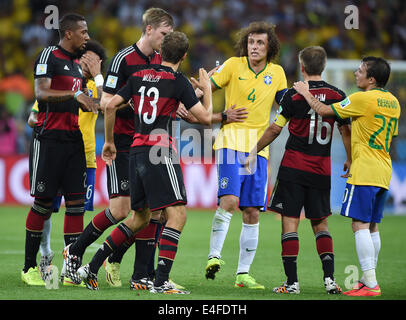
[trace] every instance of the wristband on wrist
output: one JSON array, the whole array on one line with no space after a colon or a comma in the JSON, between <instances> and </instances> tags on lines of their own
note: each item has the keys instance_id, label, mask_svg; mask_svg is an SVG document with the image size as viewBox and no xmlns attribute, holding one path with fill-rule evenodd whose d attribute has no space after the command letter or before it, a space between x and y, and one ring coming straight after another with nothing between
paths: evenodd
<instances>
[{"instance_id":1,"label":"wristband on wrist","mask_svg":"<svg viewBox=\"0 0 406 320\"><path fill-rule=\"evenodd\" d=\"M221 122L223 123L227 121L227 115L226 111L225 111L221 113Z\"/></svg>"},{"instance_id":2,"label":"wristband on wrist","mask_svg":"<svg viewBox=\"0 0 406 320\"><path fill-rule=\"evenodd\" d=\"M76 93L75 91L74 98L76 101L77 99L77 98L80 94L84 93L80 90L79 89Z\"/></svg>"},{"instance_id":3,"label":"wristband on wrist","mask_svg":"<svg viewBox=\"0 0 406 320\"><path fill-rule=\"evenodd\" d=\"M104 80L103 76L101 75L103 74L99 74L95 76L94 79L94 80L96 87L103 86Z\"/></svg>"}]
</instances>

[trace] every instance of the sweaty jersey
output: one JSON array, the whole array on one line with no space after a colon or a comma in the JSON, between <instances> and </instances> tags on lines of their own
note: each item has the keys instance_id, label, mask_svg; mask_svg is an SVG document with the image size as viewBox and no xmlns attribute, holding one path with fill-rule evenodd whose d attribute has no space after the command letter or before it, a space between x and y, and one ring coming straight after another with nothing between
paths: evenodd
<instances>
[{"instance_id":1,"label":"sweaty jersey","mask_svg":"<svg viewBox=\"0 0 406 320\"><path fill-rule=\"evenodd\" d=\"M331 107L337 115L342 118L352 117L351 144L352 162L350 170L350 175L347 182L354 185L364 185L375 186L389 189L392 172L391 158L389 152L392 137L398 135L398 121L401 111L399 102L391 93L386 90L377 88L370 90L357 92L349 96L341 102L332 104Z\"/></svg>"},{"instance_id":2,"label":"sweaty jersey","mask_svg":"<svg viewBox=\"0 0 406 320\"><path fill-rule=\"evenodd\" d=\"M43 78L51 78L51 89L58 90L78 91L83 89L84 79L79 61L75 55L65 50L59 46L51 46L44 49L39 55L34 64L34 79ZM82 139L78 124L79 104L73 97L65 101L57 102L52 102L38 101L38 110L37 122L34 128L37 137L67 141L73 141Z\"/></svg>"},{"instance_id":3,"label":"sweaty jersey","mask_svg":"<svg viewBox=\"0 0 406 320\"><path fill-rule=\"evenodd\" d=\"M315 188L324 189L330 189L331 185L331 144L335 121L340 126L344 124L350 124L350 120L343 120L336 117L322 117L313 111L304 98L293 89L289 89L283 97L280 107L273 122L282 128L289 121L288 129L289 131L289 137L286 143L285 150L280 166L278 174L278 179ZM309 88L311 93L317 98L324 103L329 104L343 100L346 97L344 92L323 81L309 81Z\"/></svg>"},{"instance_id":4,"label":"sweaty jersey","mask_svg":"<svg viewBox=\"0 0 406 320\"><path fill-rule=\"evenodd\" d=\"M86 160L86 168L97 168L96 161L95 126L98 115L91 112L85 112L79 109L79 117L78 119L80 131L81 131L84 144ZM90 97L98 98L97 93L97 88L93 80L87 80L86 85ZM31 111L38 114L38 101L35 101L32 107Z\"/></svg>"},{"instance_id":5,"label":"sweaty jersey","mask_svg":"<svg viewBox=\"0 0 406 320\"><path fill-rule=\"evenodd\" d=\"M148 150L153 146L157 146L167 148L176 152L175 140L177 125L172 126L172 122L176 119L176 111L181 101L188 110L199 101L195 94L192 85L184 75L179 72L175 72L172 68L166 66L156 65L147 66L132 74L123 88L119 90L118 95L122 96L125 101L132 99L134 104L133 119L135 131L133 134L133 141L131 146L134 152L142 152Z\"/></svg>"},{"instance_id":6,"label":"sweaty jersey","mask_svg":"<svg viewBox=\"0 0 406 320\"><path fill-rule=\"evenodd\" d=\"M129 77L136 71L146 65L156 64L160 65L162 61L160 53L155 52L149 57L145 56L134 43L133 45L123 49L116 54L111 61L110 65L107 72L103 88L103 91L114 95L125 85ZM131 145L134 132L133 110L128 107L123 109L117 110L116 115L116 119L114 127L114 141L118 151L129 151Z\"/></svg>"},{"instance_id":7,"label":"sweaty jersey","mask_svg":"<svg viewBox=\"0 0 406 320\"><path fill-rule=\"evenodd\" d=\"M235 104L237 108L245 107L248 112L248 117L244 122L240 123L236 122L228 124L222 126L214 144L214 149L227 148L242 152L250 152L269 125L271 107L274 101L278 96L282 96L287 86L287 81L283 68L277 64L267 63L263 70L256 74L251 68L247 57L232 57L225 62L210 79L217 88L225 88L225 104L227 109ZM269 155L269 147L267 147L258 154L268 159ZM279 103L281 97L276 101Z\"/></svg>"}]
</instances>

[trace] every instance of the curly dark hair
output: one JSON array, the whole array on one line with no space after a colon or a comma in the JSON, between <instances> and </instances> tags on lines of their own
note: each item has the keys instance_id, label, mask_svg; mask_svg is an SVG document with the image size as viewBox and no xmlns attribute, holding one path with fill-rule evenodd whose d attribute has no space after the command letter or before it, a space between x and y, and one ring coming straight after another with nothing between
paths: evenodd
<instances>
[{"instance_id":1,"label":"curly dark hair","mask_svg":"<svg viewBox=\"0 0 406 320\"><path fill-rule=\"evenodd\" d=\"M257 21L249 24L248 28L243 28L238 34L238 40L235 47L237 56L248 56L248 51L247 47L248 43L248 36L251 34L261 34L265 33L268 35L267 62L269 62L277 57L279 53L280 49L280 43L275 31L275 25L264 21Z\"/></svg>"}]
</instances>

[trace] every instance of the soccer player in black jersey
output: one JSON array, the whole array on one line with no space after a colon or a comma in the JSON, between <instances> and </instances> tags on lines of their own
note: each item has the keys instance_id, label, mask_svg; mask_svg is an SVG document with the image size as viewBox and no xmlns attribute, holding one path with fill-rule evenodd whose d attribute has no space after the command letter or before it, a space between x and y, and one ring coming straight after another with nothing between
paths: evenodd
<instances>
[{"instance_id":1,"label":"soccer player in black jersey","mask_svg":"<svg viewBox=\"0 0 406 320\"><path fill-rule=\"evenodd\" d=\"M185 59L189 44L186 35L180 32L171 32L164 37L161 50L163 60L162 65L145 66L131 75L127 83L107 104L105 115L105 142L102 157L109 165L114 160L117 154L113 136L113 127L116 110L122 103L132 99L134 106L134 116L135 130L131 147L130 158L131 207L134 211L130 218L115 228L95 255L90 263L82 267L78 271L89 289L97 289L97 272L106 257L121 244L146 225L152 212L164 210L168 218L160 240L157 273L151 293L184 294L189 292L177 289L169 283L169 274L176 255L178 242L186 220L186 212L185 205L187 201L182 172L179 163L172 161L177 154L172 126L180 102L203 124L210 124L212 115L211 86L207 72L203 69L199 70L199 82L192 78L195 85L204 92L203 105L197 98L191 84L186 77L177 71L181 62Z\"/></svg>"},{"instance_id":2,"label":"soccer player in black jersey","mask_svg":"<svg viewBox=\"0 0 406 320\"><path fill-rule=\"evenodd\" d=\"M349 170L351 161L350 130L350 122L336 117L322 117L313 111L303 97L292 88L285 93L280 108L274 121L267 129L247 159L245 165L248 170L252 170L257 153L276 139L285 124L289 122L289 135L268 209L282 215L282 259L287 279L282 286L274 288L275 293L300 293L299 283L297 277L297 257L299 250L299 240L297 232L301 210L304 206L305 217L309 219L316 239L316 247L321 260L324 274L324 283L326 291L331 294L341 293L341 289L336 283L334 277L334 258L332 238L328 230L327 218L330 214L331 162L330 158L331 142L335 121L339 128L347 155L347 160L344 165L344 170ZM342 101L345 97L345 93L322 80L321 76L326 63L326 53L322 47L316 46L303 49L299 54L300 67L305 81L309 82L310 92L321 101L327 104Z\"/></svg>"},{"instance_id":3,"label":"soccer player in black jersey","mask_svg":"<svg viewBox=\"0 0 406 320\"><path fill-rule=\"evenodd\" d=\"M44 222L52 212L52 201L59 189L63 190L66 203L66 210L64 226L65 243L72 243L83 230L83 220L86 185L86 164L82 136L79 129L78 120L79 107L87 111L97 112L97 104L81 90L84 88L84 79L77 55L80 51L84 50L86 44L89 39L87 25L84 17L76 14L66 14L59 22L60 41L58 45L45 48L39 55L34 66L34 79L35 93L39 109L37 122L34 128L34 136L31 144L30 157L30 178L31 194L34 198L34 202L27 216L26 223L25 261L21 275L23 281L29 285L45 285L39 273L36 258L39 248Z\"/></svg>"},{"instance_id":4,"label":"soccer player in black jersey","mask_svg":"<svg viewBox=\"0 0 406 320\"><path fill-rule=\"evenodd\" d=\"M117 150L117 156L113 162L107 165L107 184L110 200L109 207L97 214L88 225L79 239L66 249L71 268L67 268L74 275L81 264L81 259L87 247L100 237L104 230L126 218L130 211L129 158L129 153L134 132L133 109L126 101L117 112L114 128L114 139ZM140 39L134 44L119 51L112 59L106 74L101 101L101 105L104 109L107 103L126 83L131 74L143 66L161 64L160 46L164 35L173 31L173 20L170 14L161 8L150 8L144 13L142 23L143 32ZM122 256L131 244L136 240L136 256L134 266L134 273L129 285L133 289L147 289L144 283L152 284L145 273L149 260L153 255L155 235L159 224L159 213L146 228L125 243L115 252L114 261L106 261L106 281L113 286L121 286L120 274L119 269Z\"/></svg>"}]
</instances>

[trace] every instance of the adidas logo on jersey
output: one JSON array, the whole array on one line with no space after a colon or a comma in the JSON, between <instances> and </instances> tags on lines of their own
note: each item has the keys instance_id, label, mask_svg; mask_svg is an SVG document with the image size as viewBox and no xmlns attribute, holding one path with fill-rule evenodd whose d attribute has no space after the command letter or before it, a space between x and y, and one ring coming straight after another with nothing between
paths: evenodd
<instances>
[{"instance_id":1,"label":"adidas logo on jersey","mask_svg":"<svg viewBox=\"0 0 406 320\"><path fill-rule=\"evenodd\" d=\"M283 204L281 203L279 203L274 206L281 209L283 209Z\"/></svg>"},{"instance_id":2,"label":"adidas logo on jersey","mask_svg":"<svg viewBox=\"0 0 406 320\"><path fill-rule=\"evenodd\" d=\"M70 70L68 66L66 64L64 67L64 70L68 70L69 71Z\"/></svg>"}]
</instances>

